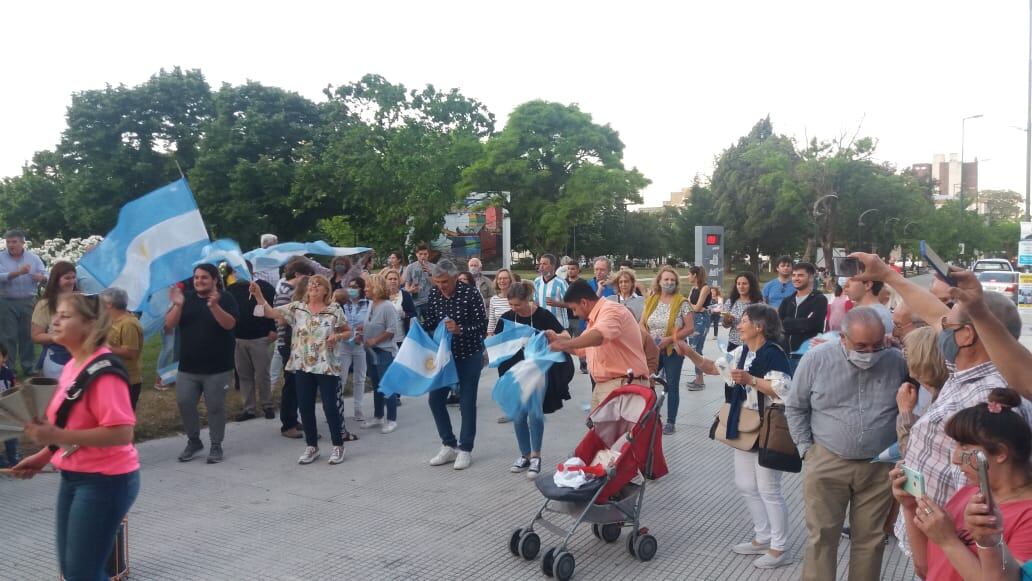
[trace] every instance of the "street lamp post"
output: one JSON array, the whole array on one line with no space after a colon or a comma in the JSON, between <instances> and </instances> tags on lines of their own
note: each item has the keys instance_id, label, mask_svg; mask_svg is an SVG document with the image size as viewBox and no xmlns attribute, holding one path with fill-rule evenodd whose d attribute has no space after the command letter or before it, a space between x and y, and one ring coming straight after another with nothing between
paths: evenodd
<instances>
[{"instance_id":1,"label":"street lamp post","mask_svg":"<svg viewBox=\"0 0 1032 581\"><path fill-rule=\"evenodd\" d=\"M863 221L864 217L868 214L874 212L878 212L881 210L874 208L863 211L858 218L858 250L863 250L863 246L862 229L865 225Z\"/></svg>"},{"instance_id":2,"label":"street lamp post","mask_svg":"<svg viewBox=\"0 0 1032 581\"><path fill-rule=\"evenodd\" d=\"M899 222L901 218L895 217L890 217L885 221L886 241L888 245L894 242L893 237L893 232L891 226L890 226L893 221ZM887 249L891 253L892 248L891 246Z\"/></svg>"},{"instance_id":3,"label":"street lamp post","mask_svg":"<svg viewBox=\"0 0 1032 581\"><path fill-rule=\"evenodd\" d=\"M983 118L983 113L962 118L962 131L961 154L960 185L959 200L960 202L961 212L965 212L964 199L964 171L965 153L966 121L972 119Z\"/></svg>"},{"instance_id":4,"label":"street lamp post","mask_svg":"<svg viewBox=\"0 0 1032 581\"><path fill-rule=\"evenodd\" d=\"M814 253L814 263L817 264L817 249L819 246L820 235L819 237L819 216L823 215L820 209L820 204L826 200L831 199L838 199L837 194L827 194L817 199L814 204L813 209L813 215L815 222ZM832 268L828 262L827 257L825 257L825 266L829 272L832 272Z\"/></svg>"}]
</instances>

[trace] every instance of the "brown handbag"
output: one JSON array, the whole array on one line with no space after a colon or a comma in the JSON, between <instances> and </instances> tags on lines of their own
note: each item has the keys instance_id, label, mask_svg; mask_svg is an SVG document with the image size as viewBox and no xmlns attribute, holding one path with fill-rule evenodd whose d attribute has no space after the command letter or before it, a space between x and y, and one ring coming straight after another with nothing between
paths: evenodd
<instances>
[{"instance_id":1,"label":"brown handbag","mask_svg":"<svg viewBox=\"0 0 1032 581\"><path fill-rule=\"evenodd\" d=\"M759 432L758 449L759 454L758 461L759 465L774 470L797 473L801 471L802 461L798 453L798 449L791 436L783 404L770 404L765 411L762 428Z\"/></svg>"},{"instance_id":2,"label":"brown handbag","mask_svg":"<svg viewBox=\"0 0 1032 581\"><path fill-rule=\"evenodd\" d=\"M745 402L741 402L743 406L740 411L738 427L739 433L738 437L733 439L727 439L726 434L728 417L730 410L731 403L724 403L718 412L711 433L712 438L734 448L746 451L755 449L760 436L763 419L759 411L744 407Z\"/></svg>"}]
</instances>

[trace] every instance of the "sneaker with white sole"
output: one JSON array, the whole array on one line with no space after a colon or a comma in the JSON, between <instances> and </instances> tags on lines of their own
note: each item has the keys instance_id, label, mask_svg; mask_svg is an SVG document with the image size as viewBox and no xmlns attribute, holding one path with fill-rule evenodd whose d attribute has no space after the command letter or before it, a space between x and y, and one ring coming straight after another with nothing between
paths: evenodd
<instances>
[{"instance_id":1,"label":"sneaker with white sole","mask_svg":"<svg viewBox=\"0 0 1032 581\"><path fill-rule=\"evenodd\" d=\"M769 548L769 543L757 544L751 541L747 541L742 543L737 544L732 547L732 551L737 554L744 555L761 555L765 554Z\"/></svg>"},{"instance_id":2,"label":"sneaker with white sole","mask_svg":"<svg viewBox=\"0 0 1032 581\"><path fill-rule=\"evenodd\" d=\"M775 557L769 553L766 553L753 561L753 567L760 569L773 569L789 565L793 562L788 552L784 552L780 555Z\"/></svg>"},{"instance_id":3,"label":"sneaker with white sole","mask_svg":"<svg viewBox=\"0 0 1032 581\"><path fill-rule=\"evenodd\" d=\"M510 468L510 472L514 473L518 473L523 471L527 469L530 465L530 460L524 456L518 457Z\"/></svg>"},{"instance_id":4,"label":"sneaker with white sole","mask_svg":"<svg viewBox=\"0 0 1032 581\"><path fill-rule=\"evenodd\" d=\"M367 420L361 424L361 428L366 429L370 429L379 426L383 424L383 418L373 418Z\"/></svg>"},{"instance_id":5,"label":"sneaker with white sole","mask_svg":"<svg viewBox=\"0 0 1032 581\"><path fill-rule=\"evenodd\" d=\"M383 424L381 431L382 434L389 434L397 429L397 421L388 421Z\"/></svg>"},{"instance_id":6,"label":"sneaker with white sole","mask_svg":"<svg viewBox=\"0 0 1032 581\"><path fill-rule=\"evenodd\" d=\"M342 446L333 446L330 457L327 464L334 465L342 463L344 459L345 451Z\"/></svg>"},{"instance_id":7,"label":"sneaker with white sole","mask_svg":"<svg viewBox=\"0 0 1032 581\"><path fill-rule=\"evenodd\" d=\"M432 466L438 466L453 462L454 462L459 452L454 447L442 446L438 453L428 462Z\"/></svg>"},{"instance_id":8,"label":"sneaker with white sole","mask_svg":"<svg viewBox=\"0 0 1032 581\"><path fill-rule=\"evenodd\" d=\"M534 457L529 459L529 466L527 474L527 479L533 480L537 478L540 473L541 467L541 457Z\"/></svg>"},{"instance_id":9,"label":"sneaker with white sole","mask_svg":"<svg viewBox=\"0 0 1032 581\"><path fill-rule=\"evenodd\" d=\"M320 453L318 448L313 446L308 446L298 460L298 464L304 465L309 464L319 457Z\"/></svg>"},{"instance_id":10,"label":"sneaker with white sole","mask_svg":"<svg viewBox=\"0 0 1032 581\"><path fill-rule=\"evenodd\" d=\"M456 470L463 470L467 468L471 465L471 452L465 451L458 451L453 467Z\"/></svg>"}]
</instances>

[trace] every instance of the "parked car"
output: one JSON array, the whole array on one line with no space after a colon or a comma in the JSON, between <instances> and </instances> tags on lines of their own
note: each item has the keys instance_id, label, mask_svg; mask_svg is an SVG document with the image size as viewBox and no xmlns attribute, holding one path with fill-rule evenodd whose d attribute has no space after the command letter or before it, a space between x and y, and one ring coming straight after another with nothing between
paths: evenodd
<instances>
[{"instance_id":1,"label":"parked car","mask_svg":"<svg viewBox=\"0 0 1032 581\"><path fill-rule=\"evenodd\" d=\"M985 291L997 292L1005 295L1012 299L1017 305L1018 301L1018 295L1019 273L1015 271L981 271L976 274Z\"/></svg>"},{"instance_id":2,"label":"parked car","mask_svg":"<svg viewBox=\"0 0 1032 581\"><path fill-rule=\"evenodd\" d=\"M1015 271L1012 265L1008 260L995 258L997 259L984 259L976 260L970 269L975 272L992 271Z\"/></svg>"}]
</instances>

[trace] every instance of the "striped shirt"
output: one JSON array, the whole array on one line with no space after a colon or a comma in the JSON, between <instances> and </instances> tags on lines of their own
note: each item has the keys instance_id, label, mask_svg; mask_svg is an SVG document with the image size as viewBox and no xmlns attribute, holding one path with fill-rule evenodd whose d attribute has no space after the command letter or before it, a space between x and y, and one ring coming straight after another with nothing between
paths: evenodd
<instances>
[{"instance_id":1,"label":"striped shirt","mask_svg":"<svg viewBox=\"0 0 1032 581\"><path fill-rule=\"evenodd\" d=\"M550 298L561 303L568 289L568 285L566 281L556 276L546 282L543 277L538 276L534 281L535 299L539 307L543 308L555 316L559 322L564 328L568 326L568 320L567 309L563 307L558 307L548 306L546 302Z\"/></svg>"},{"instance_id":2,"label":"striped shirt","mask_svg":"<svg viewBox=\"0 0 1032 581\"><path fill-rule=\"evenodd\" d=\"M952 463L950 456L955 442L945 434L945 422L958 411L988 401L989 392L995 388L1007 388L1007 383L999 373L994 363L989 361L961 371L948 364L951 374L936 399L913 425L905 452L904 463L909 467L923 474L926 492L935 504L942 507L965 483L965 478L959 467ZM1032 425L1032 404L1023 399L1021 407L1016 410ZM901 545L905 546L905 527L900 513L895 529Z\"/></svg>"}]
</instances>

